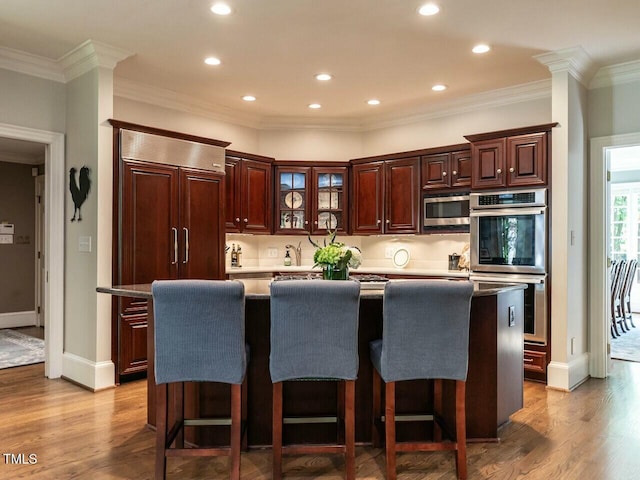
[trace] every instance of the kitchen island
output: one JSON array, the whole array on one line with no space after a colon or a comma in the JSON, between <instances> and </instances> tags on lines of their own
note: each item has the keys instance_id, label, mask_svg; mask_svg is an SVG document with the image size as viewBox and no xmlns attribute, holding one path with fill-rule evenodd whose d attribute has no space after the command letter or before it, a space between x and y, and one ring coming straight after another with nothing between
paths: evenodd
<instances>
[{"instance_id":1,"label":"kitchen island","mask_svg":"<svg viewBox=\"0 0 640 480\"><path fill-rule=\"evenodd\" d=\"M469 367L466 392L467 412L467 437L476 440L497 440L499 427L507 422L511 414L523 407L523 285L476 283L472 301L469 349ZM248 438L250 446L268 446L271 441L271 381L269 373L270 304L269 291L270 279L242 279L246 296L246 340L252 350L247 372L248 388ZM369 443L371 439L372 385L372 366L369 360L369 341L382 337L382 290L362 289L361 294L359 328L359 346L360 366L356 388L356 442ZM288 382L284 388L286 416L334 415L337 398L335 382ZM207 384L190 384L187 389L187 405L196 405L201 416L224 416L229 409L228 386ZM398 413L419 413L432 407L432 390L429 381L401 382L397 387L396 405ZM332 423L313 425L294 425L285 430L285 442L294 442L302 440L324 442L335 437L335 427ZM149 364L148 369L148 424L155 425L153 366L153 317L149 319L147 342ZM97 289L101 293L151 299L150 284ZM398 425L398 439L415 439L426 430L424 424L407 423ZM201 444L225 443L226 431L205 430L195 441ZM446 400L454 391L444 381L445 406L452 403ZM453 412L447 411L444 418L451 417ZM509 309L512 305L514 313L510 318ZM150 317L153 310L149 300Z\"/></svg>"}]
</instances>

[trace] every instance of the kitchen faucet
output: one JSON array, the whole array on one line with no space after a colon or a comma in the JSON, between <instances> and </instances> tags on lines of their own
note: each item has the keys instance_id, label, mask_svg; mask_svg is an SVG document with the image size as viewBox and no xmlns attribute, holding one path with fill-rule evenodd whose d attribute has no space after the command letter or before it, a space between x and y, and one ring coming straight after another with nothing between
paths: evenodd
<instances>
[{"instance_id":1,"label":"kitchen faucet","mask_svg":"<svg viewBox=\"0 0 640 480\"><path fill-rule=\"evenodd\" d=\"M289 244L285 245L285 248L288 248L293 250L295 254L295 258L296 266L300 266L301 264L301 243L300 241L297 247L291 244Z\"/></svg>"}]
</instances>

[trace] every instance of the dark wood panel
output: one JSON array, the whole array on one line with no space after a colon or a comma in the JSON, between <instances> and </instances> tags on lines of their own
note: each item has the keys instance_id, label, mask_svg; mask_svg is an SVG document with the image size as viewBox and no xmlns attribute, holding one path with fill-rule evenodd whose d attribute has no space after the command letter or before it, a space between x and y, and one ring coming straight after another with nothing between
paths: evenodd
<instances>
[{"instance_id":1,"label":"dark wood panel","mask_svg":"<svg viewBox=\"0 0 640 480\"><path fill-rule=\"evenodd\" d=\"M125 375L145 371L147 367L147 351L146 347L147 325L147 316L146 311L142 315L128 316L121 317L119 332L119 375Z\"/></svg>"},{"instance_id":2,"label":"dark wood panel","mask_svg":"<svg viewBox=\"0 0 640 480\"><path fill-rule=\"evenodd\" d=\"M450 184L452 188L457 187L464 187L468 188L471 186L472 168L471 153L469 149L464 151L460 151L452 152L450 158L450 169L451 171Z\"/></svg>"},{"instance_id":3,"label":"dark wood panel","mask_svg":"<svg viewBox=\"0 0 640 480\"><path fill-rule=\"evenodd\" d=\"M238 194L242 199L242 203L240 219L242 223L242 231L249 233L271 233L272 227L272 176L271 174L272 168L270 164L257 161L243 159L242 163L241 190Z\"/></svg>"},{"instance_id":4,"label":"dark wood panel","mask_svg":"<svg viewBox=\"0 0 640 480\"><path fill-rule=\"evenodd\" d=\"M552 128L556 127L559 123L555 122L553 123L521 127L505 130L482 133L480 134L464 135L465 139L473 143L488 140L513 136L517 136L543 132L551 132Z\"/></svg>"},{"instance_id":5,"label":"dark wood panel","mask_svg":"<svg viewBox=\"0 0 640 480\"><path fill-rule=\"evenodd\" d=\"M477 142L472 145L471 155L472 161L472 188L491 188L504 186L506 177L504 173L505 163L505 138L500 139Z\"/></svg>"},{"instance_id":6,"label":"dark wood panel","mask_svg":"<svg viewBox=\"0 0 640 480\"><path fill-rule=\"evenodd\" d=\"M420 174L420 160L417 156L407 159L385 161L385 218L384 233L418 233L420 216L420 188L419 184Z\"/></svg>"},{"instance_id":7,"label":"dark wood panel","mask_svg":"<svg viewBox=\"0 0 640 480\"><path fill-rule=\"evenodd\" d=\"M225 203L224 207L225 215L225 229L227 233L237 233L241 231L241 191L242 187L241 182L241 159L230 157L226 157L225 162Z\"/></svg>"},{"instance_id":8,"label":"dark wood panel","mask_svg":"<svg viewBox=\"0 0 640 480\"><path fill-rule=\"evenodd\" d=\"M179 231L180 241L180 277L196 279L222 279L225 271L224 260L224 224L223 207L224 177L219 174L183 168L180 172L180 227Z\"/></svg>"},{"instance_id":9,"label":"dark wood panel","mask_svg":"<svg viewBox=\"0 0 640 480\"><path fill-rule=\"evenodd\" d=\"M421 160L422 164L421 168L422 186L422 190L429 190L447 188L450 186L451 171L450 170L450 153L441 153L443 154L438 154L423 156Z\"/></svg>"},{"instance_id":10,"label":"dark wood panel","mask_svg":"<svg viewBox=\"0 0 640 480\"><path fill-rule=\"evenodd\" d=\"M547 183L547 133L540 133L528 135L507 138L507 150L509 154L509 174L508 181L509 185L517 186L522 185L543 185Z\"/></svg>"},{"instance_id":11,"label":"dark wood panel","mask_svg":"<svg viewBox=\"0 0 640 480\"><path fill-rule=\"evenodd\" d=\"M355 234L371 234L382 233L384 183L383 182L383 173L384 162L373 162L375 163L354 165L352 169L353 182L352 195L352 203L353 225L352 232Z\"/></svg>"}]
</instances>

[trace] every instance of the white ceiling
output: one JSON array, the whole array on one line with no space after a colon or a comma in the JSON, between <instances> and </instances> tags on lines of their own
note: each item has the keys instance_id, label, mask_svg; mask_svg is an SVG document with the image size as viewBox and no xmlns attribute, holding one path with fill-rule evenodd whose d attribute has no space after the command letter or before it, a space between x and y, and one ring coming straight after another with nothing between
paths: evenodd
<instances>
[{"instance_id":1,"label":"white ceiling","mask_svg":"<svg viewBox=\"0 0 640 480\"><path fill-rule=\"evenodd\" d=\"M465 96L549 78L549 71L532 56L580 45L597 65L604 66L640 59L638 24L640 17L640 0L542 0L530 1L498 0L436 0L442 11L434 17L419 16L416 9L427 0L227 0L235 12L227 17L215 16L208 9L215 0L1 0L0 5L0 45L55 60L89 39L128 50L134 54L115 68L116 82L141 84L195 97L210 105L257 118L279 118L364 120L458 99ZM473 45L480 42L490 43L493 51L480 56L470 53ZM202 63L206 56L217 56L223 64L212 68ZM335 79L322 83L313 78L317 72L333 73ZM448 84L449 90L438 93L430 91L434 83ZM382 103L374 108L365 103L369 98L378 98ZM259 98L251 104L240 99L247 93ZM309 110L308 103L322 103L321 110Z\"/></svg>"},{"instance_id":2,"label":"white ceiling","mask_svg":"<svg viewBox=\"0 0 640 480\"><path fill-rule=\"evenodd\" d=\"M45 163L45 145L33 142L4 138L0 137L0 161L4 162L19 163L34 165Z\"/></svg>"}]
</instances>

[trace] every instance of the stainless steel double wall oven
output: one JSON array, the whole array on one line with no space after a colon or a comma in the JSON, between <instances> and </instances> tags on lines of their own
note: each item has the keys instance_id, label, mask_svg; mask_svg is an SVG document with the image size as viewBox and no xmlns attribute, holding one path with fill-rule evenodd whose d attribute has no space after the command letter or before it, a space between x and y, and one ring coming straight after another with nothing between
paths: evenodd
<instances>
[{"instance_id":1,"label":"stainless steel double wall oven","mask_svg":"<svg viewBox=\"0 0 640 480\"><path fill-rule=\"evenodd\" d=\"M525 340L546 345L547 337L547 263L548 249L547 228L548 224L547 191L543 188L538 189L471 193L470 197L471 265L471 279L486 281L520 283L528 284L525 293Z\"/></svg>"}]
</instances>

